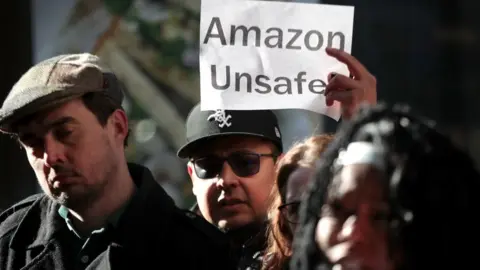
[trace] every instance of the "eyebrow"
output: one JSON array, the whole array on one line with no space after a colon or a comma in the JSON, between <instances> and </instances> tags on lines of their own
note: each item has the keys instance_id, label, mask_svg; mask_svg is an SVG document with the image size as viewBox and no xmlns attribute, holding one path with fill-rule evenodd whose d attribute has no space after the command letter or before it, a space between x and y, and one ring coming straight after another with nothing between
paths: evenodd
<instances>
[{"instance_id":1,"label":"eyebrow","mask_svg":"<svg viewBox=\"0 0 480 270\"><path fill-rule=\"evenodd\" d=\"M45 126L47 130L50 130L51 128L61 126L65 124L72 123L78 123L78 122L75 118L68 116L64 116L66 117L62 117L56 120L46 124Z\"/></svg>"},{"instance_id":2,"label":"eyebrow","mask_svg":"<svg viewBox=\"0 0 480 270\"><path fill-rule=\"evenodd\" d=\"M53 128L64 125L70 123L78 123L78 122L75 118L68 116L64 116L66 117L62 117L44 125L43 128L44 131L48 131L52 129ZM27 141L33 138L37 137L37 136L34 132L28 131L24 133L20 132L18 133L18 137L20 141Z\"/></svg>"}]
</instances>

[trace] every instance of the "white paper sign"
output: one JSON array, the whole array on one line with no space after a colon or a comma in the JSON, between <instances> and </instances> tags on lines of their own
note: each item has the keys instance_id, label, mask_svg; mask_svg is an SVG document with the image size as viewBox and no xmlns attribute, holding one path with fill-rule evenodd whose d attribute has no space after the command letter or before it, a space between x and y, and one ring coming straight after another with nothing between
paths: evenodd
<instances>
[{"instance_id":1,"label":"white paper sign","mask_svg":"<svg viewBox=\"0 0 480 270\"><path fill-rule=\"evenodd\" d=\"M202 0L201 9L200 42L201 110L223 109L238 110L276 109L305 109L327 115L338 121L341 113L338 102L329 108L325 104L324 90L327 83L327 76L331 71L348 75L347 67L334 58L327 55L324 48L331 47L338 48L351 53L354 7L346 6L243 0L234 1L216 0Z\"/></svg>"}]
</instances>

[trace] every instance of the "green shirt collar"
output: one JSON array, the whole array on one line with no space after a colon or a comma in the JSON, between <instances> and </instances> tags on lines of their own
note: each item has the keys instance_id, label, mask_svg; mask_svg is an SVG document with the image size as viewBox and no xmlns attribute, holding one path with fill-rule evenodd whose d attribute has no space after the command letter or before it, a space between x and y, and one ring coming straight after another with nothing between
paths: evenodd
<instances>
[{"instance_id":1,"label":"green shirt collar","mask_svg":"<svg viewBox=\"0 0 480 270\"><path fill-rule=\"evenodd\" d=\"M65 206L63 205L62 204L58 210L59 215L64 219L67 225L67 226L78 238L83 239L85 238L76 230L75 229L72 220L71 221L70 216L69 209ZM125 211L131 199L130 200L126 202L110 216L107 220L107 224L111 225L114 229L118 224L120 218ZM102 228L92 231L92 235L94 233L99 233L103 232L106 228L107 226L102 227ZM135 195L136 191L135 189L135 193L131 196L132 199Z\"/></svg>"}]
</instances>

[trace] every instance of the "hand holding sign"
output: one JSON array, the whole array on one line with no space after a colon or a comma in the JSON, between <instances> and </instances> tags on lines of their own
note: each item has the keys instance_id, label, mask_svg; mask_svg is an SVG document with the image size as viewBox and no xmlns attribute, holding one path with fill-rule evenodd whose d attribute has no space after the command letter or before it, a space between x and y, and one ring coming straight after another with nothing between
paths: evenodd
<instances>
[{"instance_id":1,"label":"hand holding sign","mask_svg":"<svg viewBox=\"0 0 480 270\"><path fill-rule=\"evenodd\" d=\"M350 78L341 74L331 73L328 77L328 84L325 89L326 102L327 106L331 106L335 100L341 103L342 117L346 119L350 119L357 109L360 104L365 103L373 105L377 103L376 79L355 57L343 51L332 48L327 48L326 50L327 54L346 64L350 72Z\"/></svg>"}]
</instances>

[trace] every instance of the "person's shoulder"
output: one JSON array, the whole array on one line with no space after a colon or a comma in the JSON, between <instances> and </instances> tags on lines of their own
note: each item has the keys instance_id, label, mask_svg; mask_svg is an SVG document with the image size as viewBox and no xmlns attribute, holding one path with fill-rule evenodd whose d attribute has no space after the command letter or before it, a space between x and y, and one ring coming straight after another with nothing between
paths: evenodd
<instances>
[{"instance_id":1,"label":"person's shoulder","mask_svg":"<svg viewBox=\"0 0 480 270\"><path fill-rule=\"evenodd\" d=\"M26 198L15 204L1 213L0 214L0 239L7 235L11 232L15 230L23 219L25 215L32 205L37 201L45 197L45 194L36 194Z\"/></svg>"},{"instance_id":2,"label":"person's shoulder","mask_svg":"<svg viewBox=\"0 0 480 270\"><path fill-rule=\"evenodd\" d=\"M219 246L223 246L228 245L228 239L224 232L223 232L217 227L210 223L201 216L196 213L186 209L178 209L179 216L183 223L191 229L191 231L196 233L200 237L208 239L215 244Z\"/></svg>"},{"instance_id":3,"label":"person's shoulder","mask_svg":"<svg viewBox=\"0 0 480 270\"><path fill-rule=\"evenodd\" d=\"M182 237L187 237L186 241L188 242L188 246L183 246L183 250L190 254L196 254L196 269L219 269L226 270L235 269L231 255L230 242L226 234L217 227L206 220L201 216L196 213L189 210L179 209L179 212L183 220L185 231Z\"/></svg>"}]
</instances>

